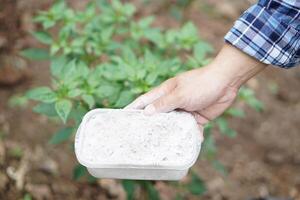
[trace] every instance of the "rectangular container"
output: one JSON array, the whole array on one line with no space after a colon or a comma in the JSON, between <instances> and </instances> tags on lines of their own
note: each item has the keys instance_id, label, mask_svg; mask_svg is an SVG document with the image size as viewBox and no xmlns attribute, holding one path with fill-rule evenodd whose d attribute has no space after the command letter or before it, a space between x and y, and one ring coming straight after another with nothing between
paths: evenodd
<instances>
[{"instance_id":1,"label":"rectangular container","mask_svg":"<svg viewBox=\"0 0 300 200\"><path fill-rule=\"evenodd\" d=\"M161 113L150 116L144 115L142 110L102 109L96 109L86 113L76 134L75 143L75 151L77 159L82 165L86 166L90 174L96 177L101 178L131 179L142 180L178 180L182 178L187 174L188 170L196 161L201 148L202 134L193 116L190 113L174 111L169 113Z\"/></svg>"}]
</instances>

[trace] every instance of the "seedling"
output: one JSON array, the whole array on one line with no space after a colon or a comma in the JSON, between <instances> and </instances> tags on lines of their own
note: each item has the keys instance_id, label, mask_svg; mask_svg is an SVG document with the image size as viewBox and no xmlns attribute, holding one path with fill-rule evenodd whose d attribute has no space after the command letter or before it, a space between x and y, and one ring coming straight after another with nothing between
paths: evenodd
<instances>
[{"instance_id":1,"label":"seedling","mask_svg":"<svg viewBox=\"0 0 300 200\"><path fill-rule=\"evenodd\" d=\"M139 95L148 91L165 80L181 72L206 65L210 60L207 56L212 50L211 46L200 38L197 27L191 22L185 23L181 28L164 30L151 26L156 17L150 16L137 19L134 17L136 9L134 5L127 3L122 3L118 0L108 1L104 0L91 1L84 10L79 11L71 8L63 1L56 1L52 7L45 11L40 11L34 21L42 25L42 30L32 33L35 38L47 46L47 50L34 48L25 50L20 54L32 60L50 59L51 86L45 86L32 89L25 94L27 98L39 102L32 110L52 118L60 118L63 127L50 140L51 145L67 141L73 141L73 133L77 129L82 117L88 110L98 107L120 108L128 104ZM211 130L216 124L224 135L234 137L237 133L230 128L227 121L227 117L244 117L243 111L238 109L231 109L223 116L206 127L205 139L202 154L213 162L217 151ZM258 110L262 110L262 104L256 99L252 90L248 88L242 88L239 101L244 101ZM77 166L74 171L74 178L77 179L86 174L83 166ZM126 180L124 187L128 192L128 197L132 197L133 184ZM153 193L154 188L150 183L142 183L145 188ZM189 190L201 195L205 189L197 191L193 186L188 186ZM202 182L193 173L193 184ZM217 169L223 169L219 163Z\"/></svg>"}]
</instances>

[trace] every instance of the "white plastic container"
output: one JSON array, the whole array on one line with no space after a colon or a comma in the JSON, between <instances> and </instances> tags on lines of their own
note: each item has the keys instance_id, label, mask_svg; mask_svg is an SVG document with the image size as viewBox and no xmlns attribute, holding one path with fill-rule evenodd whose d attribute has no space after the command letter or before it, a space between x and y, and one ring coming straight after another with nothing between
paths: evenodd
<instances>
[{"instance_id":1,"label":"white plastic container","mask_svg":"<svg viewBox=\"0 0 300 200\"><path fill-rule=\"evenodd\" d=\"M202 134L193 116L189 113L176 111L168 113L161 113L150 116L144 115L143 111L139 110L103 109L96 109L87 113L84 117L76 135L75 142L75 151L77 159L82 165L86 166L90 174L96 177L101 178L133 179L148 180L178 180L182 178L187 174L188 170L196 161L200 151L202 139Z\"/></svg>"}]
</instances>

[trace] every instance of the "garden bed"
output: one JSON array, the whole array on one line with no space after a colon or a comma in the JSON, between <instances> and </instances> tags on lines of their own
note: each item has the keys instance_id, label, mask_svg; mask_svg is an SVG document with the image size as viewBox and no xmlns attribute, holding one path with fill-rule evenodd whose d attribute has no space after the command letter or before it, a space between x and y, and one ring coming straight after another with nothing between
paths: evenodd
<instances>
[{"instance_id":1,"label":"garden bed","mask_svg":"<svg viewBox=\"0 0 300 200\"><path fill-rule=\"evenodd\" d=\"M265 111L258 113L250 109L246 109L247 116L243 119L230 120L233 127L239 133L235 140L217 136L217 145L219 149L218 157L228 170L228 175L224 176L217 172L205 161L198 161L194 169L206 181L208 190L202 199L242 199L261 196L278 196L300 198L300 159L299 155L300 149L299 120L300 106L299 102L300 94L297 87L300 83L300 69L282 70L270 68L257 78L250 81L248 85L256 91L259 97L265 104ZM76 162L72 147L66 144L53 147L47 141L58 127L57 123L47 121L45 117L33 113L27 106L23 108L18 107L9 99L16 94L21 94L32 86L50 84L48 62L29 62L32 78L14 87L0 87L0 132L2 138L0 142L0 199L20 199L31 196L36 199L122 199L125 194L120 184L109 180L103 180L89 184L85 181L72 182L72 169ZM210 11L215 2L207 0L204 8L200 1L189 7L185 17L193 20L198 27L201 35L215 46L216 50L220 48L223 36L233 23L232 15L225 17L213 15ZM156 12L158 18L156 26L177 26L179 22L155 5L144 11L141 6L140 15L147 12ZM179 189L164 182L158 182L154 185L160 193L162 199L174 199L176 194ZM187 199L200 199L195 195L185 194ZM30 36L24 34L17 37L29 40ZM27 8L21 12L33 13L31 9ZM15 45L15 38L6 45ZM141 193L139 199L144 198ZM19 180L17 186L15 179ZM237 6L237 10L242 9ZM20 175L16 179L15 175Z\"/></svg>"}]
</instances>

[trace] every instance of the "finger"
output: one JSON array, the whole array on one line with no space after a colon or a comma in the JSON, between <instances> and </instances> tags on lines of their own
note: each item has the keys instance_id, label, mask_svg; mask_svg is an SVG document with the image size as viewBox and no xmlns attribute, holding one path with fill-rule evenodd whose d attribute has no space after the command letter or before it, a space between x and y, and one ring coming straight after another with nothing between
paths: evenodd
<instances>
[{"instance_id":1,"label":"finger","mask_svg":"<svg viewBox=\"0 0 300 200\"><path fill-rule=\"evenodd\" d=\"M203 125L204 125L210 121L208 118L203 115L198 113L199 112L192 112L193 115L198 124L202 126Z\"/></svg>"},{"instance_id":2,"label":"finger","mask_svg":"<svg viewBox=\"0 0 300 200\"><path fill-rule=\"evenodd\" d=\"M147 93L144 94L140 96L135 100L124 108L125 109L143 109L143 108L163 95L163 94L159 87L157 88L155 88Z\"/></svg>"},{"instance_id":3,"label":"finger","mask_svg":"<svg viewBox=\"0 0 300 200\"><path fill-rule=\"evenodd\" d=\"M153 103L145 107L145 114L151 115L155 113L165 112L169 112L176 109L180 107L180 101L178 97L178 95L176 95L176 92L171 92L171 93L161 97L153 102Z\"/></svg>"},{"instance_id":4,"label":"finger","mask_svg":"<svg viewBox=\"0 0 300 200\"><path fill-rule=\"evenodd\" d=\"M124 108L125 109L142 109L164 95L165 95L173 90L176 86L176 82L174 78L173 78L166 81L159 86L153 89L147 93L142 95L135 100Z\"/></svg>"}]
</instances>

